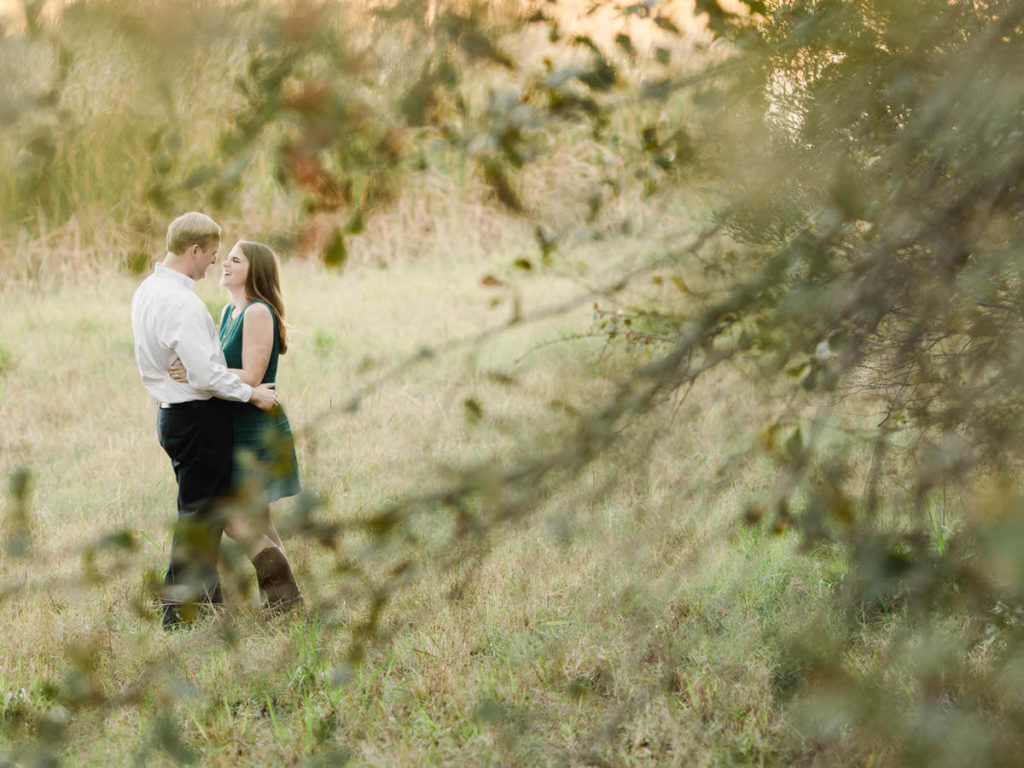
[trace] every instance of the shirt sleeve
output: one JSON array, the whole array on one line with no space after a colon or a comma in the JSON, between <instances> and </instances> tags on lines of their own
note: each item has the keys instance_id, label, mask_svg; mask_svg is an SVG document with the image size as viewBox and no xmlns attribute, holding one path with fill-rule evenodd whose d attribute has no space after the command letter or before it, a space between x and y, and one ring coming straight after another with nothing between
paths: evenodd
<instances>
[{"instance_id":1,"label":"shirt sleeve","mask_svg":"<svg viewBox=\"0 0 1024 768\"><path fill-rule=\"evenodd\" d=\"M222 399L246 402L251 398L252 388L236 375L228 371L212 320L205 308L198 299L193 303L183 306L172 323L168 340L168 344L185 366L190 386Z\"/></svg>"}]
</instances>

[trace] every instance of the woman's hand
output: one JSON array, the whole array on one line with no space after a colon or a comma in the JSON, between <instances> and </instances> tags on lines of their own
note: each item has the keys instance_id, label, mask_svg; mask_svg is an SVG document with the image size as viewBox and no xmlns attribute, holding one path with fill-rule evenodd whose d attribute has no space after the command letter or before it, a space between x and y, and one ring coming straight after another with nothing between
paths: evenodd
<instances>
[{"instance_id":1,"label":"woman's hand","mask_svg":"<svg viewBox=\"0 0 1024 768\"><path fill-rule=\"evenodd\" d=\"M178 382L185 383L187 382L187 372L184 366L180 360L176 360L170 367L168 371L172 379Z\"/></svg>"}]
</instances>

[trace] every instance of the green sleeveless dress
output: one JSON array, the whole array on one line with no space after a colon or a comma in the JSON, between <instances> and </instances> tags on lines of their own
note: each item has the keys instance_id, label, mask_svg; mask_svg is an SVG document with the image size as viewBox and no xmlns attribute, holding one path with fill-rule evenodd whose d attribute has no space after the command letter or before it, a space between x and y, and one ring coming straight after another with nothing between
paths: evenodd
<instances>
[{"instance_id":1,"label":"green sleeveless dress","mask_svg":"<svg viewBox=\"0 0 1024 768\"><path fill-rule=\"evenodd\" d=\"M287 416L280 405L268 413L249 403L231 402L234 439L234 465L232 482L235 491L244 495L265 494L268 503L301 492L294 441ZM228 368L242 369L243 332L245 311L254 301L239 311L228 306L222 315L219 336ZM260 301L270 309L273 319L273 345L262 383L275 382L278 362L280 341L279 319L268 303Z\"/></svg>"}]
</instances>

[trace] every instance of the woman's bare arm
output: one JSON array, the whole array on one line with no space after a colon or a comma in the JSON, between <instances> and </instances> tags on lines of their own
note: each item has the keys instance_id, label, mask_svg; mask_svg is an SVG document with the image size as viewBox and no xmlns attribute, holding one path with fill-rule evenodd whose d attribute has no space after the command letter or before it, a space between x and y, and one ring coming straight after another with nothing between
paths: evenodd
<instances>
[{"instance_id":1,"label":"woman's bare arm","mask_svg":"<svg viewBox=\"0 0 1024 768\"><path fill-rule=\"evenodd\" d=\"M261 382L266 372L273 346L273 317L269 308L263 303L253 303L245 310L242 346L242 369L228 369L239 376L245 383L255 386Z\"/></svg>"}]
</instances>

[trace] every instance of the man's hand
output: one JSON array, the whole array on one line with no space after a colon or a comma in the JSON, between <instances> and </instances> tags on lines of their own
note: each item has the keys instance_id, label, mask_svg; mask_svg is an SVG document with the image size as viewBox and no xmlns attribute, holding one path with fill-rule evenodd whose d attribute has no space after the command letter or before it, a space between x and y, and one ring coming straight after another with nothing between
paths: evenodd
<instances>
[{"instance_id":1,"label":"man's hand","mask_svg":"<svg viewBox=\"0 0 1024 768\"><path fill-rule=\"evenodd\" d=\"M262 410L267 411L272 410L277 404L277 395L275 390L276 383L265 383L252 388L252 392L249 402Z\"/></svg>"},{"instance_id":2,"label":"man's hand","mask_svg":"<svg viewBox=\"0 0 1024 768\"><path fill-rule=\"evenodd\" d=\"M172 379L178 382L187 383L187 372L184 366L180 360L176 360L169 368L169 373Z\"/></svg>"}]
</instances>

